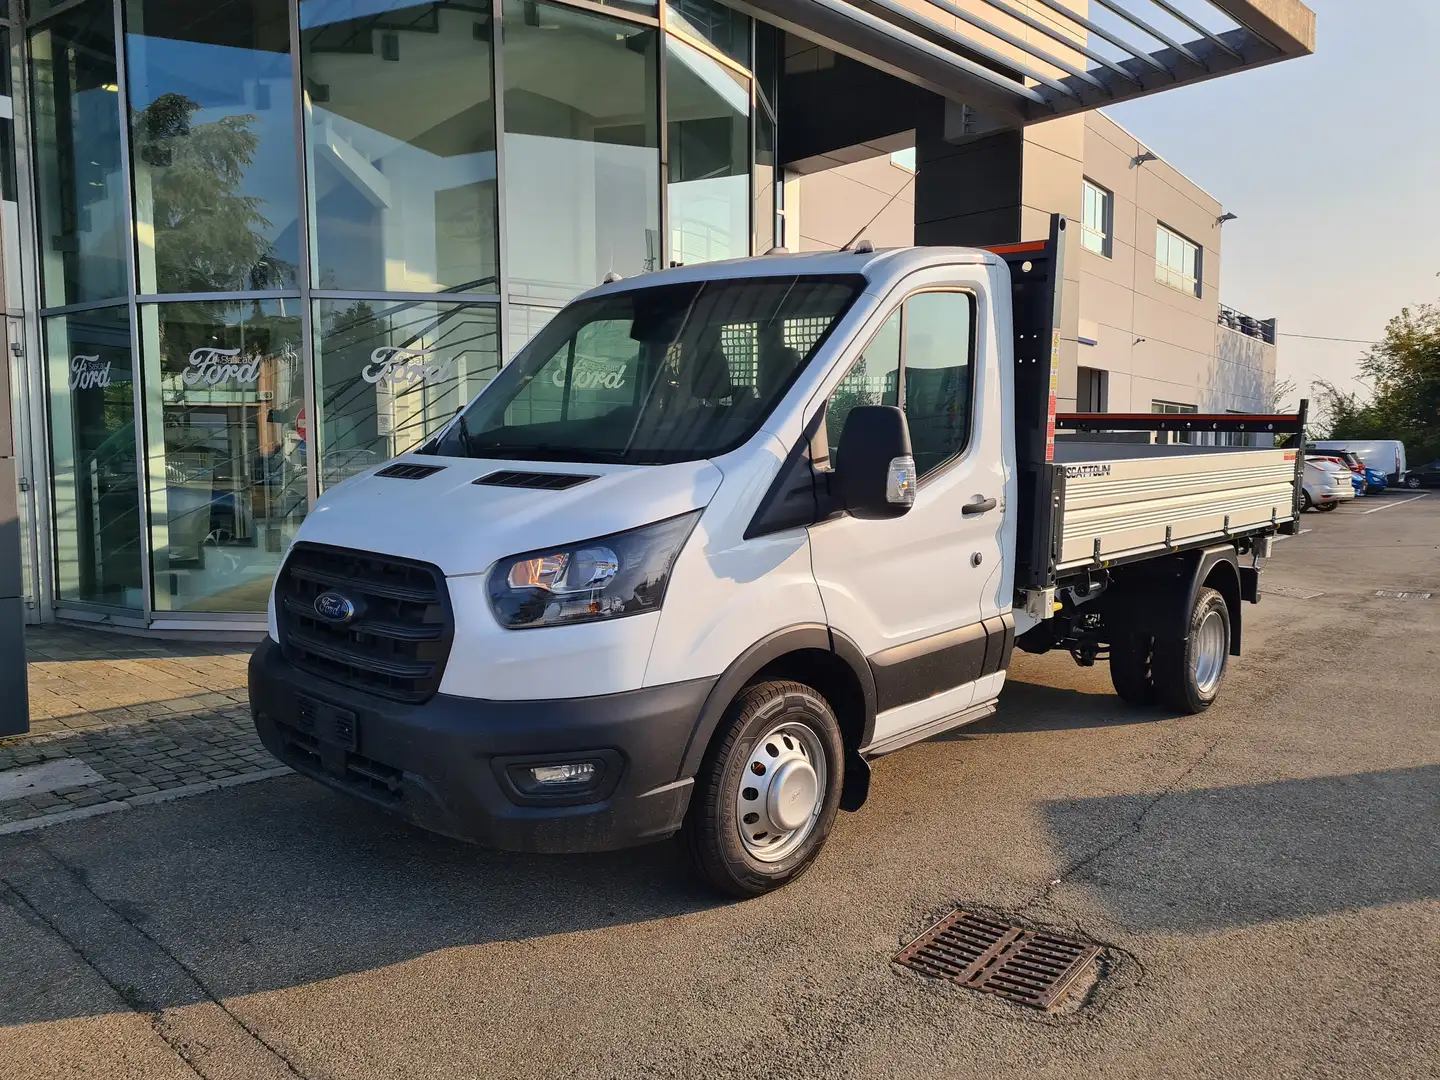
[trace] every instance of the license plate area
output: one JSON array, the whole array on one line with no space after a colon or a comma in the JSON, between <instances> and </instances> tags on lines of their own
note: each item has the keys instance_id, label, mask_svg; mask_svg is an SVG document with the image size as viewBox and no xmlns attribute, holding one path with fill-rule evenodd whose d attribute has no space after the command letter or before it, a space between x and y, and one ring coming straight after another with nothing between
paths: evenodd
<instances>
[{"instance_id":1,"label":"license plate area","mask_svg":"<svg viewBox=\"0 0 1440 1080\"><path fill-rule=\"evenodd\" d=\"M349 751L356 751L358 747L358 718L354 712L307 696L297 695L295 726L321 743Z\"/></svg>"}]
</instances>

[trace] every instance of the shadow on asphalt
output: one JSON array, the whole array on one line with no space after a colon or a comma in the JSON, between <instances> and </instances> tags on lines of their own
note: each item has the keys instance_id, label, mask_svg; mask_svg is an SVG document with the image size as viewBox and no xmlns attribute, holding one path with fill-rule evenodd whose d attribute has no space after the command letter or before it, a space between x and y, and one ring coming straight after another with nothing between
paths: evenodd
<instances>
[{"instance_id":1,"label":"shadow on asphalt","mask_svg":"<svg viewBox=\"0 0 1440 1080\"><path fill-rule=\"evenodd\" d=\"M1008 678L1002 691L998 712L988 719L936 737L934 741L959 741L977 736L1021 732L1052 731L1145 724L1174 718L1176 714L1158 707L1140 708L1128 705L1113 693L1092 693Z\"/></svg>"},{"instance_id":2,"label":"shadow on asphalt","mask_svg":"<svg viewBox=\"0 0 1440 1080\"><path fill-rule=\"evenodd\" d=\"M1440 765L1168 793L1145 817L1135 838L1132 825L1155 801L1155 795L1119 796L1046 803L1044 813L1051 836L1070 865L1097 851L1107 837L1131 837L1079 869L1070 880L1090 889L1118 923L1137 933L1210 931L1440 898L1440 861L1435 858L1434 838L1440 834Z\"/></svg>"},{"instance_id":3,"label":"shadow on asphalt","mask_svg":"<svg viewBox=\"0 0 1440 1080\"><path fill-rule=\"evenodd\" d=\"M38 844L75 871L57 896L69 893L72 920L97 895L118 917L166 948L220 998L304 984L409 961L438 950L499 941L520 941L689 914L726 903L693 881L677 842L664 842L616 853L559 857L500 853L433 836L297 777L272 781L0 842L0 874L24 894L29 889L15 843ZM0 976L0 1026L86 1014L83 1006L8 989ZM151 1008L178 1006L204 1000L191 991L161 989ZM37 922L0 888L0 904L10 903L32 927ZM37 895L48 886L32 878ZM117 922L122 939L135 938Z\"/></svg>"}]
</instances>

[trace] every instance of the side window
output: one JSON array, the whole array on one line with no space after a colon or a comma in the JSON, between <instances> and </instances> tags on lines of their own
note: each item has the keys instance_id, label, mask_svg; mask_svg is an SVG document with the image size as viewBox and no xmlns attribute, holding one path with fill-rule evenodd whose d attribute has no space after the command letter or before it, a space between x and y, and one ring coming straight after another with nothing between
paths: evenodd
<instances>
[{"instance_id":1,"label":"side window","mask_svg":"<svg viewBox=\"0 0 1440 1080\"><path fill-rule=\"evenodd\" d=\"M904 347L904 403L918 474L921 478L964 450L969 440L973 383L971 359L973 296L958 292L936 292L914 295L905 302Z\"/></svg>"},{"instance_id":2,"label":"side window","mask_svg":"<svg viewBox=\"0 0 1440 1080\"><path fill-rule=\"evenodd\" d=\"M525 425L566 420L592 419L633 404L635 380L638 375L640 345L629 334L629 320L607 320L586 323L575 337L566 342L535 374L506 409L506 425Z\"/></svg>"},{"instance_id":3,"label":"side window","mask_svg":"<svg viewBox=\"0 0 1440 1080\"><path fill-rule=\"evenodd\" d=\"M885 322L862 354L832 393L826 407L824 433L829 449L829 462L833 469L844 423L852 409L860 405L898 405L901 332L901 312L898 308Z\"/></svg>"}]
</instances>

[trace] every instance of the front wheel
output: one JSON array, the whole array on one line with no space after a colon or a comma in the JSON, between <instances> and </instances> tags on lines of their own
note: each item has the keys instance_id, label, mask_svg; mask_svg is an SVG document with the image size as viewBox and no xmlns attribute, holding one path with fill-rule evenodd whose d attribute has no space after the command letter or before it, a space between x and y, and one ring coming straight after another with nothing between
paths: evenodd
<instances>
[{"instance_id":1,"label":"front wheel","mask_svg":"<svg viewBox=\"0 0 1440 1080\"><path fill-rule=\"evenodd\" d=\"M1407 477L1406 482L1407 487L1413 490L1418 489L1422 486L1420 478L1417 476Z\"/></svg>"},{"instance_id":2,"label":"front wheel","mask_svg":"<svg viewBox=\"0 0 1440 1080\"><path fill-rule=\"evenodd\" d=\"M1208 708L1216 698L1227 671L1231 636L1230 618L1225 598L1217 591L1207 586L1198 590L1190 618L1188 636L1176 639L1156 639L1153 662L1154 678L1157 695L1165 706L1185 714L1196 714Z\"/></svg>"},{"instance_id":3,"label":"front wheel","mask_svg":"<svg viewBox=\"0 0 1440 1080\"><path fill-rule=\"evenodd\" d=\"M684 829L685 846L700 877L715 888L740 897L757 896L780 887L800 876L816 858L834 822L843 783L844 748L838 724L829 703L813 688L793 681L768 681L745 688L727 712L699 773Z\"/></svg>"}]
</instances>

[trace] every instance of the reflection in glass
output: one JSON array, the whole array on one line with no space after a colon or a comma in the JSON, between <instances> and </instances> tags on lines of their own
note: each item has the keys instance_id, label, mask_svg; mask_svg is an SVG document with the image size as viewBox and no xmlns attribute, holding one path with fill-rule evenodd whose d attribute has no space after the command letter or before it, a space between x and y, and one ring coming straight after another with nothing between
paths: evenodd
<instances>
[{"instance_id":1,"label":"reflection in glass","mask_svg":"<svg viewBox=\"0 0 1440 1080\"><path fill-rule=\"evenodd\" d=\"M474 3L405 4L404 0L311 0L301 5L302 59L305 78L315 256L314 285L331 290L498 293L496 169L490 14Z\"/></svg>"},{"instance_id":2,"label":"reflection in glass","mask_svg":"<svg viewBox=\"0 0 1440 1080\"><path fill-rule=\"evenodd\" d=\"M307 508L306 463L298 300L149 304L140 308L146 396L155 610L163 611L263 612L275 571Z\"/></svg>"},{"instance_id":3,"label":"reflection in glass","mask_svg":"<svg viewBox=\"0 0 1440 1080\"><path fill-rule=\"evenodd\" d=\"M170 0L127 0L127 44L140 292L176 293L288 288L295 286L299 256L297 221L297 169L286 0L250 0L243 4L180 4Z\"/></svg>"},{"instance_id":4,"label":"reflection in glass","mask_svg":"<svg viewBox=\"0 0 1440 1080\"><path fill-rule=\"evenodd\" d=\"M904 303L905 409L918 473L922 477L963 450L968 441L971 407L971 368L973 297L961 292L927 292L912 297Z\"/></svg>"},{"instance_id":5,"label":"reflection in glass","mask_svg":"<svg viewBox=\"0 0 1440 1080\"><path fill-rule=\"evenodd\" d=\"M749 81L729 68L673 36L668 39L667 96L669 131L668 185L672 260L685 265L748 255L750 248L750 156L748 147Z\"/></svg>"},{"instance_id":6,"label":"reflection in glass","mask_svg":"<svg viewBox=\"0 0 1440 1080\"><path fill-rule=\"evenodd\" d=\"M755 109L755 161L754 184L755 206L754 212L755 254L765 254L777 243L776 234L777 205L776 138L775 122L762 103Z\"/></svg>"},{"instance_id":7,"label":"reflection in glass","mask_svg":"<svg viewBox=\"0 0 1440 1080\"><path fill-rule=\"evenodd\" d=\"M321 490L415 447L441 427L491 379L499 368L497 315L494 305L462 305L408 302L390 304L360 300L317 300L315 318L317 340L316 393L320 403Z\"/></svg>"},{"instance_id":8,"label":"reflection in glass","mask_svg":"<svg viewBox=\"0 0 1440 1080\"><path fill-rule=\"evenodd\" d=\"M39 258L44 306L58 306L125 296L128 290L126 254L129 214L124 202L121 141L113 13L106 0L93 0L57 16L30 36L38 207Z\"/></svg>"},{"instance_id":9,"label":"reflection in glass","mask_svg":"<svg viewBox=\"0 0 1440 1080\"><path fill-rule=\"evenodd\" d=\"M139 610L143 609L139 471L136 452L130 329L127 307L121 306L52 317L44 321L50 395L56 558L56 591L60 600Z\"/></svg>"},{"instance_id":10,"label":"reflection in glass","mask_svg":"<svg viewBox=\"0 0 1440 1080\"><path fill-rule=\"evenodd\" d=\"M722 53L746 67L750 66L750 21L747 16L712 0L667 0L668 25L709 43Z\"/></svg>"},{"instance_id":11,"label":"reflection in glass","mask_svg":"<svg viewBox=\"0 0 1440 1080\"><path fill-rule=\"evenodd\" d=\"M510 293L519 300L560 303L599 283L610 270L628 276L660 266L657 58L655 30L562 7L519 0L505 0L504 79L507 251Z\"/></svg>"}]
</instances>

